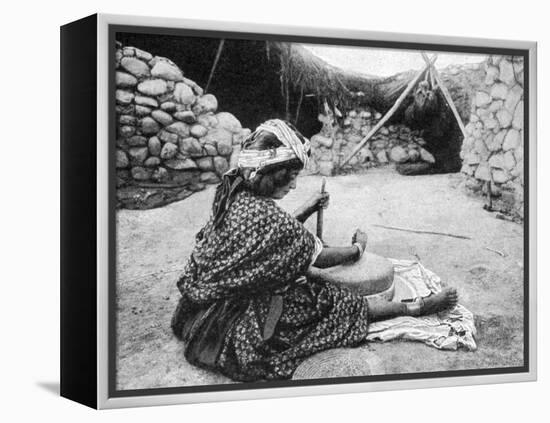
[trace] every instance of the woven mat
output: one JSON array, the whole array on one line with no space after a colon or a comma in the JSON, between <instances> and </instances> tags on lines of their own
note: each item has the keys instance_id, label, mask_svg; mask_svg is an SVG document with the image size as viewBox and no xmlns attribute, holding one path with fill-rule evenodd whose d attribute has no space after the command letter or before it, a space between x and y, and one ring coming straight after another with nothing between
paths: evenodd
<instances>
[{"instance_id":1,"label":"woven mat","mask_svg":"<svg viewBox=\"0 0 550 423\"><path fill-rule=\"evenodd\" d=\"M376 374L384 374L385 370L381 360L372 352L364 348L337 348L318 353L308 358L298 366L293 376L292 380L305 379L316 379L342 377L364 376Z\"/></svg>"}]
</instances>

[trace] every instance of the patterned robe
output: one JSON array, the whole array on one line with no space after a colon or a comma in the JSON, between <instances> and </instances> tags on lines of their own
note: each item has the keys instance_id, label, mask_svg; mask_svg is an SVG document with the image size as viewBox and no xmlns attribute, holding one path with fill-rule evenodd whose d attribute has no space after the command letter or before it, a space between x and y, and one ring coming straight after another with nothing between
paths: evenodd
<instances>
[{"instance_id":1,"label":"patterned robe","mask_svg":"<svg viewBox=\"0 0 550 423\"><path fill-rule=\"evenodd\" d=\"M315 247L315 237L296 219L276 205L272 199L256 196L246 190L236 194L221 224L214 230L212 220L196 235L196 245L177 284L182 296L172 319L172 327L176 336L185 342L185 357L192 364L219 372L235 380L248 381L290 378L298 365L311 354L330 348L353 346L365 340L367 335L367 300L339 287L306 279L304 275L311 264Z\"/></svg>"}]
</instances>

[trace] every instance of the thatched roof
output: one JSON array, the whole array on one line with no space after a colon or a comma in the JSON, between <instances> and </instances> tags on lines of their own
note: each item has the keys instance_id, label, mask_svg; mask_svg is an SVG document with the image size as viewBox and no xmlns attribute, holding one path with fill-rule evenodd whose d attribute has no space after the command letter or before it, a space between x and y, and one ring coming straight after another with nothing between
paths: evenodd
<instances>
[{"instance_id":1,"label":"thatched roof","mask_svg":"<svg viewBox=\"0 0 550 423\"><path fill-rule=\"evenodd\" d=\"M387 77L374 77L333 66L301 45L293 43L266 42L266 50L269 59L275 62L280 66L281 86L283 86L287 76L294 90L310 96L316 96L320 102L325 100L331 104L344 108L360 105L366 105L383 112L390 108L416 73L415 71L408 71Z\"/></svg>"},{"instance_id":2,"label":"thatched roof","mask_svg":"<svg viewBox=\"0 0 550 423\"><path fill-rule=\"evenodd\" d=\"M294 89L298 91L303 90L305 95L314 95L322 99L343 103L360 99L360 97L371 97L376 90L376 86L382 82L384 78L371 78L356 72L346 70L333 66L311 52L300 44L275 42L266 42L266 49L268 58L272 59L276 56L281 65L281 76L282 82L287 75Z\"/></svg>"}]
</instances>

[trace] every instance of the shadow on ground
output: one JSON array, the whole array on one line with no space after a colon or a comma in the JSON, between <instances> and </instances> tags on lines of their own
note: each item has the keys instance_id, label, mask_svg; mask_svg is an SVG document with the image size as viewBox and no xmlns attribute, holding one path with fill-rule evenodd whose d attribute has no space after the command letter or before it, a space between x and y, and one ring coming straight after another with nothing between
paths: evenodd
<instances>
[{"instance_id":1,"label":"shadow on ground","mask_svg":"<svg viewBox=\"0 0 550 423\"><path fill-rule=\"evenodd\" d=\"M419 343L407 342L372 343L365 346L380 358L387 373L429 372L434 371L523 366L523 227L519 224L498 219L482 209L482 200L467 195L459 187L460 175L403 176L388 169L371 171L365 174L328 178L327 189L331 195L331 204L325 212L324 229L326 243L347 245L355 228L359 227L370 233L369 251L388 257L406 259L417 259L440 276L445 284L457 287L463 304L476 315L478 351L474 352L437 350ZM176 281L192 249L194 237L209 215L215 187L211 187L184 200L159 209L140 211L120 210L117 216L117 389L132 389L232 383L228 378L193 367L184 361L182 344L175 340L169 327L171 315L179 298ZM305 176L300 178L298 188L281 201L282 208L292 211L321 185L321 177ZM379 224L447 232L471 236L471 240L393 231L373 226ZM305 225L314 231L314 218ZM505 253L503 257L485 247Z\"/></svg>"},{"instance_id":2,"label":"shadow on ground","mask_svg":"<svg viewBox=\"0 0 550 423\"><path fill-rule=\"evenodd\" d=\"M36 385L51 394L55 394L53 395L58 396L60 395L60 383L58 382L37 382Z\"/></svg>"}]
</instances>

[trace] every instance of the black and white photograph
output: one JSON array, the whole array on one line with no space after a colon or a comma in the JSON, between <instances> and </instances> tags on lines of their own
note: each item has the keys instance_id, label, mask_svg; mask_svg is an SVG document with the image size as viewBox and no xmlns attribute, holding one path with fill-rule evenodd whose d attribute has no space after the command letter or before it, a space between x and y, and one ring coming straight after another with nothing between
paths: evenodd
<instances>
[{"instance_id":1,"label":"black and white photograph","mask_svg":"<svg viewBox=\"0 0 550 423\"><path fill-rule=\"evenodd\" d=\"M295 38L285 36L119 27L112 29L110 41L110 156L114 237L110 303L110 394L116 396L177 392L343 383L516 373L529 370L528 277L528 78L527 51L465 46Z\"/></svg>"},{"instance_id":2,"label":"black and white photograph","mask_svg":"<svg viewBox=\"0 0 550 423\"><path fill-rule=\"evenodd\" d=\"M550 380L548 324L550 267L544 262L550 248L550 196L544 194L550 175L550 127L544 123L549 110L550 34L543 2L405 0L317 2L236 0L180 1L109 0L41 2L32 0L9 3L2 16L2 219L2 422L55 422L330 423L369 422L524 423L544 421Z\"/></svg>"}]
</instances>

